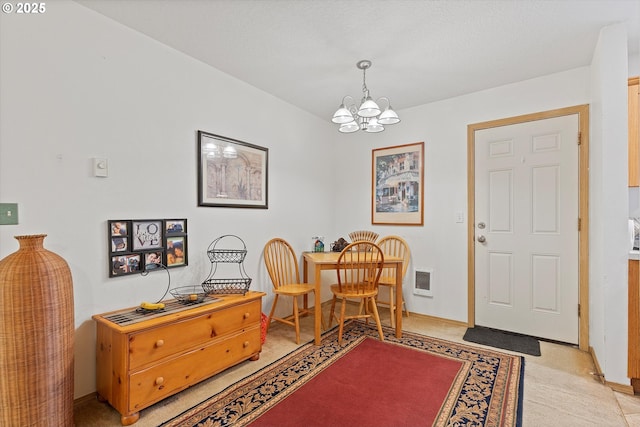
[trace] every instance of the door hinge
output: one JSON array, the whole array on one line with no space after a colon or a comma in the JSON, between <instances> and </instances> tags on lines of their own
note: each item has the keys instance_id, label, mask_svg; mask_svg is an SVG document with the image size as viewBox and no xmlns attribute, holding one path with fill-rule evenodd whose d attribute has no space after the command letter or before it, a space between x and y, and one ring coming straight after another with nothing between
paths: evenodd
<instances>
[{"instance_id":1,"label":"door hinge","mask_svg":"<svg viewBox=\"0 0 640 427\"><path fill-rule=\"evenodd\" d=\"M578 132L577 144L580 145L581 145L581 132Z\"/></svg>"},{"instance_id":2,"label":"door hinge","mask_svg":"<svg viewBox=\"0 0 640 427\"><path fill-rule=\"evenodd\" d=\"M581 231L581 218L578 218L578 231Z\"/></svg>"},{"instance_id":3,"label":"door hinge","mask_svg":"<svg viewBox=\"0 0 640 427\"><path fill-rule=\"evenodd\" d=\"M581 315L581 307L579 303L578 305L578 317L582 316Z\"/></svg>"}]
</instances>

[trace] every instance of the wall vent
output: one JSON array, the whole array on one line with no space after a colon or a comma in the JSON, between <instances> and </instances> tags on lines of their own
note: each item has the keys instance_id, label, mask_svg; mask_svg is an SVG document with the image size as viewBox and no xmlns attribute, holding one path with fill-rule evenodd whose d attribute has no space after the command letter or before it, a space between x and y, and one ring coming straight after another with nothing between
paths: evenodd
<instances>
[{"instance_id":1,"label":"wall vent","mask_svg":"<svg viewBox=\"0 0 640 427\"><path fill-rule=\"evenodd\" d=\"M415 274L414 289L413 293L417 295L426 296L432 297L433 295L432 291L434 282L433 281L433 269L421 268L415 268Z\"/></svg>"}]
</instances>

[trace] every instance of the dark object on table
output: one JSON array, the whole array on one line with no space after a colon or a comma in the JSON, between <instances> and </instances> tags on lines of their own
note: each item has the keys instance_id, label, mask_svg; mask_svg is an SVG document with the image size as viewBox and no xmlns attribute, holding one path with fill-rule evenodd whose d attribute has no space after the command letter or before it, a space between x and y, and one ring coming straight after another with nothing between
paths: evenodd
<instances>
[{"instance_id":1,"label":"dark object on table","mask_svg":"<svg viewBox=\"0 0 640 427\"><path fill-rule=\"evenodd\" d=\"M340 239L332 243L331 247L331 251L337 252L341 252L349 243L343 238L340 238Z\"/></svg>"}]
</instances>

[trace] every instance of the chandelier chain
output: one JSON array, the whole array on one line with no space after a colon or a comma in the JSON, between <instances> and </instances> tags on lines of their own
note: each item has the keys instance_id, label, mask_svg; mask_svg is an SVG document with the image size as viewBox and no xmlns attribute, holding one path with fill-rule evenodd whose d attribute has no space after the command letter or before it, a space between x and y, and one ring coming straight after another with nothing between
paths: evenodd
<instances>
[{"instance_id":1,"label":"chandelier chain","mask_svg":"<svg viewBox=\"0 0 640 427\"><path fill-rule=\"evenodd\" d=\"M366 97L369 95L367 86L366 85L366 68L363 68L363 81L362 90L365 97Z\"/></svg>"}]
</instances>

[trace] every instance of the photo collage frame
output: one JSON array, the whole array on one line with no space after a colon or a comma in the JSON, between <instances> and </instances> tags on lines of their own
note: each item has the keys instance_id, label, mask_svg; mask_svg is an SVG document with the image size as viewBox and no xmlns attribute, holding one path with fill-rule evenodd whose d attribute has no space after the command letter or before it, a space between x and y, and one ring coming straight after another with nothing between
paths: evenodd
<instances>
[{"instance_id":1,"label":"photo collage frame","mask_svg":"<svg viewBox=\"0 0 640 427\"><path fill-rule=\"evenodd\" d=\"M108 226L109 258L109 277L115 277L159 269L163 265L169 268L181 267L188 265L187 250L187 219L160 219L138 220L127 219L129 220L107 220Z\"/></svg>"}]
</instances>

